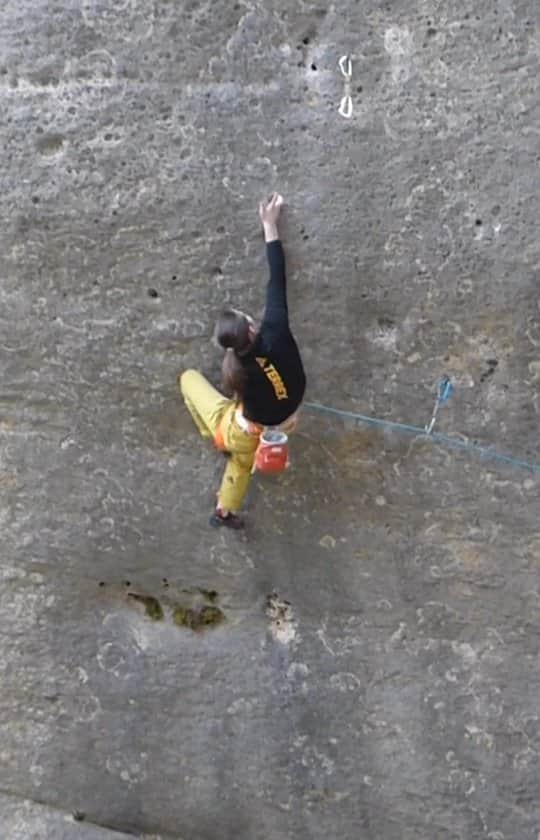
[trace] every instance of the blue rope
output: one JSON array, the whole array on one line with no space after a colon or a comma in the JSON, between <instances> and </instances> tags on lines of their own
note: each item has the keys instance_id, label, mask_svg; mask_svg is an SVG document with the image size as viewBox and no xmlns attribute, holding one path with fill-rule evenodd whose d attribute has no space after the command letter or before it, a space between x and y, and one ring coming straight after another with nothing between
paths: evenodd
<instances>
[{"instance_id":1,"label":"blue rope","mask_svg":"<svg viewBox=\"0 0 540 840\"><path fill-rule=\"evenodd\" d=\"M371 426L384 428L393 430L397 432L412 434L436 441L451 447L475 453L488 458L516 467L524 469L536 474L540 474L540 464L535 464L518 459L508 455L501 454L490 447L486 447L476 444L468 443L441 433L435 432L427 433L425 428L381 419L330 407L317 403L308 402L303 405L309 409L317 412L330 414L364 423Z\"/></svg>"}]
</instances>

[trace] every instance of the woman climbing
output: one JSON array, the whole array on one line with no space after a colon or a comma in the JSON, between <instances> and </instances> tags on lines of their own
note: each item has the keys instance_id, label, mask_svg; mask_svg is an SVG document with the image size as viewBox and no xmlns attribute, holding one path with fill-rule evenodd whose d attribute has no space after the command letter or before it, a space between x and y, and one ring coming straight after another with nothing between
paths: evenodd
<instances>
[{"instance_id":1,"label":"woman climbing","mask_svg":"<svg viewBox=\"0 0 540 840\"><path fill-rule=\"evenodd\" d=\"M219 491L216 509L209 522L214 527L242 528L244 524L238 513L247 490L261 434L268 429L290 433L296 427L298 410L304 395L306 380L300 353L289 326L286 292L285 263L278 227L283 198L275 192L267 202L260 203L259 214L263 227L270 272L263 320L258 328L250 317L238 310L229 309L222 312L217 323L215 336L220 346L225 349L222 373L224 385L231 398L220 393L196 370L188 370L179 376L180 389L186 405L203 437L214 439L215 444L229 456Z\"/></svg>"}]
</instances>

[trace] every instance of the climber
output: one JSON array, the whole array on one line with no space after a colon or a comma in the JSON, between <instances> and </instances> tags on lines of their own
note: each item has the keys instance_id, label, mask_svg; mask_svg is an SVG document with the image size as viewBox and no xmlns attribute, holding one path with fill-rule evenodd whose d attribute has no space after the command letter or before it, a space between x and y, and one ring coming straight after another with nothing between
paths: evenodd
<instances>
[{"instance_id":1,"label":"climber","mask_svg":"<svg viewBox=\"0 0 540 840\"><path fill-rule=\"evenodd\" d=\"M223 386L228 396L221 394L196 370L187 370L177 378L186 405L203 437L213 439L216 446L229 456L217 498L217 506L210 520L212 527L242 528L245 524L238 513L247 490L261 434L269 429L290 433L296 427L298 410L304 395L306 379L298 348L289 326L286 292L285 263L278 227L283 198L274 192L268 201L261 203L259 213L263 228L270 271L266 295L266 305L261 325L257 326L251 317L236 309L227 309L222 312L216 325L215 340L225 351L222 369Z\"/></svg>"}]
</instances>

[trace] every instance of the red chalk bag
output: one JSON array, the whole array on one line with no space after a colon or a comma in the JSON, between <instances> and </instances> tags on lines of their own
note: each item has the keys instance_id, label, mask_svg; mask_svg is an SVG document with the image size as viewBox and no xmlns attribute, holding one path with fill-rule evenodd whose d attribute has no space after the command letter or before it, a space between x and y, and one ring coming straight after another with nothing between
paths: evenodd
<instances>
[{"instance_id":1,"label":"red chalk bag","mask_svg":"<svg viewBox=\"0 0 540 840\"><path fill-rule=\"evenodd\" d=\"M283 432L271 429L265 429L261 434L259 440L259 444L256 451L254 461L253 471L257 470L262 473L275 474L280 473L289 467L288 444L288 436Z\"/></svg>"}]
</instances>

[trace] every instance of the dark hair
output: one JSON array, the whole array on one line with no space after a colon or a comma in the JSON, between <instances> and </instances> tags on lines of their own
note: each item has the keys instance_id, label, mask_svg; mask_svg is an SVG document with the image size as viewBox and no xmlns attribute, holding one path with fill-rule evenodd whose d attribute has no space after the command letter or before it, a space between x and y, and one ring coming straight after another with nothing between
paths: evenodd
<instances>
[{"instance_id":1,"label":"dark hair","mask_svg":"<svg viewBox=\"0 0 540 840\"><path fill-rule=\"evenodd\" d=\"M233 310L227 309L220 314L216 327L215 336L218 343L225 349L230 348L240 355L248 350L251 343L249 331L249 321L245 316Z\"/></svg>"},{"instance_id":2,"label":"dark hair","mask_svg":"<svg viewBox=\"0 0 540 840\"><path fill-rule=\"evenodd\" d=\"M240 359L232 348L228 348L225 353L222 365L222 385L226 396L241 399L244 391L246 379L246 372Z\"/></svg>"}]
</instances>

